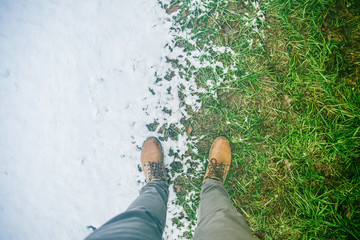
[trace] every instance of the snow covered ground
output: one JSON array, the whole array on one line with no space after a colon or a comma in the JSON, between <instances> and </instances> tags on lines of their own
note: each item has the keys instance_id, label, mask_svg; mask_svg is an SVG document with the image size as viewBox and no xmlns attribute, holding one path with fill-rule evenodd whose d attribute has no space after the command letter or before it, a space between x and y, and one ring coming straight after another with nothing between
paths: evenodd
<instances>
[{"instance_id":1,"label":"snow covered ground","mask_svg":"<svg viewBox=\"0 0 360 240\"><path fill-rule=\"evenodd\" d=\"M82 239L90 233L89 225L97 227L124 210L138 196L138 191L144 183L144 177L138 170L140 155L139 148L146 137L151 135L145 125L157 118L159 122L177 122L184 113L179 107L177 92L167 93L169 85L176 89L177 81L162 84L156 83L155 73L164 75L167 68L164 47L172 38L169 30L171 23L167 21L168 15L160 7L157 0L119 0L63 1L47 0L28 1L24 0L2 0L0 4L0 197L0 239ZM186 136L182 141L164 143L165 150L171 148L184 151ZM169 225L165 237L171 239L177 238L178 232ZM161 111L164 106L173 109L173 116L168 116ZM175 213L182 210L172 206L169 211ZM148 88L153 88L156 94L152 95ZM166 159L168 165L172 159ZM170 199L176 198L173 193Z\"/></svg>"}]
</instances>

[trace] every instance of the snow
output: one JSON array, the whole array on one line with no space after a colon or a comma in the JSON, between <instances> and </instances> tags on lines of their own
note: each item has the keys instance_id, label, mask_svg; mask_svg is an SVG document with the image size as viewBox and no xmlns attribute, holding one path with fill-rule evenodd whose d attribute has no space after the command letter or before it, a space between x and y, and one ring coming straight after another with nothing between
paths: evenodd
<instances>
[{"instance_id":1,"label":"snow","mask_svg":"<svg viewBox=\"0 0 360 240\"><path fill-rule=\"evenodd\" d=\"M150 135L160 135L148 131L145 125L157 120L160 125L174 123L180 126L179 119L187 114L180 106L176 88L182 80L178 77L173 80L156 83L156 74L163 77L169 67L165 60L166 52L163 47L171 41L173 36L169 31L171 25L164 10L160 8L158 1L139 0L125 1L99 0L85 1L61 0L14 1L2 0L0 7L0 174L0 239L82 239L92 231L87 226L98 227L117 214L125 210L138 195L138 191L144 184L144 175L138 171L141 143ZM174 205L176 197L170 186L169 211L165 238L175 239L182 233L169 223L172 216L181 213L181 207ZM171 148L180 154L184 153L190 140L182 135L177 142L172 140L163 143L165 152ZM163 106L173 110L171 116L162 112ZM170 164L173 159L165 158L166 166ZM167 90L169 86L173 87L170 94ZM154 89L154 96L148 88Z\"/></svg>"}]
</instances>

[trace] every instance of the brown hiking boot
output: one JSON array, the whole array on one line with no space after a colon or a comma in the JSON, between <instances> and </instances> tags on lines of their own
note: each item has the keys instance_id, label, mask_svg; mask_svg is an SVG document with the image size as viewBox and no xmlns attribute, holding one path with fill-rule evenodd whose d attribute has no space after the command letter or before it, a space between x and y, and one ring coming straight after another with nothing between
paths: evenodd
<instances>
[{"instance_id":1,"label":"brown hiking boot","mask_svg":"<svg viewBox=\"0 0 360 240\"><path fill-rule=\"evenodd\" d=\"M146 178L146 182L156 181L154 180L163 181L168 186L167 179L165 168L163 160L163 154L161 145L158 139L154 137L150 137L145 140L142 147L141 160L141 162L142 168Z\"/></svg>"},{"instance_id":2,"label":"brown hiking boot","mask_svg":"<svg viewBox=\"0 0 360 240\"><path fill-rule=\"evenodd\" d=\"M231 152L230 145L228 141L225 137L219 137L214 140L214 141L211 147L209 155L209 163L204 177L203 184L209 179L213 179L218 180L223 183L224 183L228 172L230 167L231 159Z\"/></svg>"}]
</instances>

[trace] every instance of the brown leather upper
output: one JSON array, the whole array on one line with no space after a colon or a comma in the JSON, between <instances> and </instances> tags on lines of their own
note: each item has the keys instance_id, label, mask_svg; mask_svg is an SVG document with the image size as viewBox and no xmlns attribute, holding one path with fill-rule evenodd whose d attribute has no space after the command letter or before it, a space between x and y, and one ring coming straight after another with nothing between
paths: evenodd
<instances>
[{"instance_id":1,"label":"brown leather upper","mask_svg":"<svg viewBox=\"0 0 360 240\"><path fill-rule=\"evenodd\" d=\"M229 141L224 137L217 137L219 138L215 139L211 147L209 155L209 163L204 177L203 184L207 180L211 178L212 179L216 179L224 183L226 179L227 174L229 170L231 162L231 150Z\"/></svg>"},{"instance_id":2,"label":"brown leather upper","mask_svg":"<svg viewBox=\"0 0 360 240\"><path fill-rule=\"evenodd\" d=\"M149 182L156 180L158 180L162 181L166 184L167 184L167 180L165 168L163 160L164 159L161 145L159 141L155 138L153 137L149 137L151 138L146 139L143 145L142 149L141 158L141 162L142 168L146 178L146 181Z\"/></svg>"}]
</instances>

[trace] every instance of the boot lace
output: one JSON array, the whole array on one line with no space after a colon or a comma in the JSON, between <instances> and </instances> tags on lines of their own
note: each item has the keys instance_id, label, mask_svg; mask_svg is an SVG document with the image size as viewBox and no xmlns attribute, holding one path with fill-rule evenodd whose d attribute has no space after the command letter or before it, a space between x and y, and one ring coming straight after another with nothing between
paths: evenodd
<instances>
[{"instance_id":1,"label":"boot lace","mask_svg":"<svg viewBox=\"0 0 360 240\"><path fill-rule=\"evenodd\" d=\"M208 172L206 176L205 175L205 180L210 179L215 179L220 181L223 182L225 176L227 171L226 171L228 164L224 164L223 162L219 163L217 161L215 158L212 158L209 162L208 168Z\"/></svg>"},{"instance_id":2,"label":"boot lace","mask_svg":"<svg viewBox=\"0 0 360 240\"><path fill-rule=\"evenodd\" d=\"M165 168L163 162L149 162L145 164L144 165L144 166L147 170L148 180L149 182L155 180L160 180L167 184L167 180Z\"/></svg>"}]
</instances>

